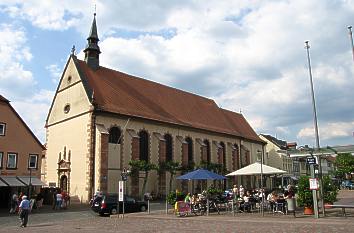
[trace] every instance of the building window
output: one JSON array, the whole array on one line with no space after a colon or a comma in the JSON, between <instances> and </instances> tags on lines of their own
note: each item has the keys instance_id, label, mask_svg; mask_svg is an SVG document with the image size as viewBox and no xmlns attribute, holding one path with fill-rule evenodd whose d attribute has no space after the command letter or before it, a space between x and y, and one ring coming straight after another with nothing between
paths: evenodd
<instances>
[{"instance_id":1,"label":"building window","mask_svg":"<svg viewBox=\"0 0 354 233\"><path fill-rule=\"evenodd\" d=\"M17 167L17 154L15 153L8 153L7 160L7 169L16 169Z\"/></svg>"},{"instance_id":2,"label":"building window","mask_svg":"<svg viewBox=\"0 0 354 233\"><path fill-rule=\"evenodd\" d=\"M67 79L67 83L69 86L70 82L71 84L72 78L70 75Z\"/></svg>"},{"instance_id":3,"label":"building window","mask_svg":"<svg viewBox=\"0 0 354 233\"><path fill-rule=\"evenodd\" d=\"M120 144L121 144L121 130L117 127L112 127L109 131L109 143Z\"/></svg>"},{"instance_id":4,"label":"building window","mask_svg":"<svg viewBox=\"0 0 354 233\"><path fill-rule=\"evenodd\" d=\"M222 152L222 163L225 168L226 166L226 147L224 143L225 142L220 142L220 144Z\"/></svg>"},{"instance_id":5,"label":"building window","mask_svg":"<svg viewBox=\"0 0 354 233\"><path fill-rule=\"evenodd\" d=\"M166 145L166 160L167 162L172 161L173 161L173 147L172 136L169 134L165 134L164 137Z\"/></svg>"},{"instance_id":6,"label":"building window","mask_svg":"<svg viewBox=\"0 0 354 233\"><path fill-rule=\"evenodd\" d=\"M207 155L206 156L207 160L206 162L210 163L211 161L211 156L210 145L209 141L205 139L203 142L206 146L206 151Z\"/></svg>"},{"instance_id":7,"label":"building window","mask_svg":"<svg viewBox=\"0 0 354 233\"><path fill-rule=\"evenodd\" d=\"M5 136L6 124L4 123L0 123L0 136Z\"/></svg>"},{"instance_id":8,"label":"building window","mask_svg":"<svg viewBox=\"0 0 354 233\"><path fill-rule=\"evenodd\" d=\"M145 131L140 131L139 134L139 160L143 160L147 162L149 161L149 136L147 132Z\"/></svg>"},{"instance_id":9,"label":"building window","mask_svg":"<svg viewBox=\"0 0 354 233\"><path fill-rule=\"evenodd\" d=\"M69 113L70 109L70 104L66 104L64 108L64 112L65 114Z\"/></svg>"},{"instance_id":10,"label":"building window","mask_svg":"<svg viewBox=\"0 0 354 233\"><path fill-rule=\"evenodd\" d=\"M37 169L38 159L38 155L32 154L30 154L29 157L28 164L28 168L32 168Z\"/></svg>"},{"instance_id":11,"label":"building window","mask_svg":"<svg viewBox=\"0 0 354 233\"><path fill-rule=\"evenodd\" d=\"M3 152L0 152L0 169L4 168L3 167Z\"/></svg>"},{"instance_id":12,"label":"building window","mask_svg":"<svg viewBox=\"0 0 354 233\"><path fill-rule=\"evenodd\" d=\"M186 141L188 145L188 164L189 164L193 163L194 159L193 156L194 158L193 153L193 142L191 138L189 136L188 138L187 136Z\"/></svg>"}]
</instances>

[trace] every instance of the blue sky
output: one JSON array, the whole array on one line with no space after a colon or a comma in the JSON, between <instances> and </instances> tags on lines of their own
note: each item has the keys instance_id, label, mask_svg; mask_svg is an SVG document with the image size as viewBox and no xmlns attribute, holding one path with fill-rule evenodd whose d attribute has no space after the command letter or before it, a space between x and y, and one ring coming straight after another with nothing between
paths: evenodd
<instances>
[{"instance_id":1,"label":"blue sky","mask_svg":"<svg viewBox=\"0 0 354 233\"><path fill-rule=\"evenodd\" d=\"M314 136L310 90L304 41L309 40L318 113L321 146L354 144L354 100L353 63L347 26L354 25L354 0L332 1L328 0L268 1L254 0L216 1L153 0L148 3L138 0L72 1L0 0L0 70L0 93L8 99L42 142L45 142L45 119L64 66L74 44L77 49L78 57L82 58L93 15L94 4L97 4L97 22L101 51L101 65L214 99L219 106L237 112L241 111L257 133L269 134L285 140L314 146Z\"/></svg>"}]
</instances>

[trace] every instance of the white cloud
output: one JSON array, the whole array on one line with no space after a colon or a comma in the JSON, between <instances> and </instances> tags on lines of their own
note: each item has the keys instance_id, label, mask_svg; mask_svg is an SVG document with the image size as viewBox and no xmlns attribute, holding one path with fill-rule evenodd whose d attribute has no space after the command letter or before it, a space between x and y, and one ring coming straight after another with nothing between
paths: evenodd
<instances>
[{"instance_id":1,"label":"white cloud","mask_svg":"<svg viewBox=\"0 0 354 233\"><path fill-rule=\"evenodd\" d=\"M12 105L26 123L31 129L33 133L37 136L39 140L43 143L45 142L45 120L47 115L54 95L53 91L44 90L40 90L39 92L31 97L24 99L19 99L11 102Z\"/></svg>"},{"instance_id":2,"label":"white cloud","mask_svg":"<svg viewBox=\"0 0 354 233\"><path fill-rule=\"evenodd\" d=\"M48 71L49 71L52 78L52 82L55 84L57 84L58 83L62 73L62 69L56 64L52 64L45 67Z\"/></svg>"},{"instance_id":3,"label":"white cloud","mask_svg":"<svg viewBox=\"0 0 354 233\"><path fill-rule=\"evenodd\" d=\"M352 137L354 130L354 121L352 122L331 122L324 124L326 125L321 125L321 127L319 127L319 132L320 138L326 140L335 138L348 137ZM314 128L312 127L307 127L300 130L297 136L299 138L308 138L312 139L315 137Z\"/></svg>"},{"instance_id":4,"label":"white cloud","mask_svg":"<svg viewBox=\"0 0 354 233\"><path fill-rule=\"evenodd\" d=\"M9 98L13 96L11 93L18 93L18 94L26 92L26 88L33 86L36 82L33 78L32 72L24 68L23 63L32 60L32 55L29 48L27 44L27 40L25 32L22 28L15 28L14 26L6 24L1 24L0 35L2 39L0 46L0 68L1 72L0 79L0 93L1 93Z\"/></svg>"},{"instance_id":5,"label":"white cloud","mask_svg":"<svg viewBox=\"0 0 354 233\"><path fill-rule=\"evenodd\" d=\"M102 52L100 61L102 65L110 67L215 99L223 107L237 112L241 109L254 128L260 131L280 132L284 135L302 140L308 140L311 131L306 126L312 123L312 111L306 55L303 42L310 39L313 74L320 125L327 125L331 130L332 137L328 132L322 132L324 140L343 135L345 131L340 123L354 122L353 81L354 72L346 26L353 24L354 2L322 0L274 1L151 1L146 5L137 0L127 1L97 1L97 20ZM1 9L11 15L29 21L35 26L43 29L62 30L74 28L84 34L81 40L85 40L91 24L93 9L81 7L88 2L83 0L73 1L64 0L59 2L30 0L25 2L13 1ZM22 45L21 54L10 59L24 81L33 81L32 74L24 69L22 63L31 59L30 51L21 40L17 44ZM47 67L57 78L61 72L55 64ZM173 31L172 35L164 34L164 31Z\"/></svg>"}]
</instances>

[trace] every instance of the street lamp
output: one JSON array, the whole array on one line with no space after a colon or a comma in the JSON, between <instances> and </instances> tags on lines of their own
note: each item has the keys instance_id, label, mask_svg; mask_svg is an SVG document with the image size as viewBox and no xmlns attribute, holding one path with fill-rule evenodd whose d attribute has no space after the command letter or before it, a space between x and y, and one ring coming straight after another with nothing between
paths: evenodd
<instances>
[{"instance_id":1,"label":"street lamp","mask_svg":"<svg viewBox=\"0 0 354 233\"><path fill-rule=\"evenodd\" d=\"M317 117L317 113L315 99L313 84L312 74L310 56L309 50L310 48L309 41L305 41L305 48L307 52L308 67L310 80L311 90L312 103L313 111L315 135L316 143L316 149L319 153L320 148L319 139L318 126ZM321 161L321 157L318 153L319 172L320 190L320 196L322 197L323 192L321 191L323 190L322 185L322 172ZM315 218L318 218L318 207L316 190L313 190L314 209L315 213ZM310 168L311 168L311 177L315 179L314 165L312 164ZM322 202L322 211L323 215L325 215L323 201Z\"/></svg>"},{"instance_id":2,"label":"street lamp","mask_svg":"<svg viewBox=\"0 0 354 233\"><path fill-rule=\"evenodd\" d=\"M32 168L29 168L30 173L29 180L29 185L28 198L30 201L31 197L32 183L31 184L32 180Z\"/></svg>"},{"instance_id":3,"label":"street lamp","mask_svg":"<svg viewBox=\"0 0 354 233\"><path fill-rule=\"evenodd\" d=\"M123 210L122 208L123 217L124 219L125 207L125 201L124 199L126 186L126 182L128 178L129 174L130 176L131 171L126 169L127 168L123 168L123 171L121 173L121 178L123 182L124 186L123 184L123 206L122 204ZM119 213L119 202L120 202L118 198L118 215Z\"/></svg>"}]
</instances>

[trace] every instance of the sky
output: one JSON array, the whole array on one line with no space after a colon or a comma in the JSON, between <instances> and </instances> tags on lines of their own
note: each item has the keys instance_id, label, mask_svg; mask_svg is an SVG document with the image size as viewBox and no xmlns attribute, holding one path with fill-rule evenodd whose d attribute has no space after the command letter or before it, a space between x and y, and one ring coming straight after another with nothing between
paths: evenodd
<instances>
[{"instance_id":1,"label":"sky","mask_svg":"<svg viewBox=\"0 0 354 233\"><path fill-rule=\"evenodd\" d=\"M315 146L313 115L307 56L304 42L309 40L311 62L321 146L354 144L354 65L349 34L347 26L354 25L354 0L298 0L294 1L268 0L207 0L149 0L104 0L100 1L76 0L47 1L33 0L0 0L0 94L7 98L41 142L45 143L45 120L64 67L74 44L79 59L83 59L83 54L96 6L98 32L101 50L100 65L210 98L214 99L218 106L233 111L242 113L256 132L268 134L289 142L296 142L300 145Z\"/></svg>"}]
</instances>

